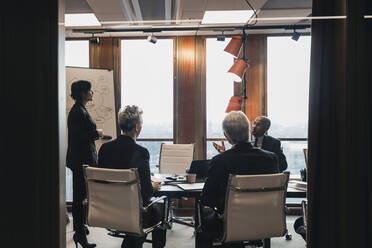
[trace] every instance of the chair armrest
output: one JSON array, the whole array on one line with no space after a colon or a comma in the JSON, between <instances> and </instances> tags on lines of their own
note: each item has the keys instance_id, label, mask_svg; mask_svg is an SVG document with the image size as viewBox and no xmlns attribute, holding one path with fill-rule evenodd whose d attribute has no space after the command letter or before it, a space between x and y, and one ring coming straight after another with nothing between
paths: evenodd
<instances>
[{"instance_id":1,"label":"chair armrest","mask_svg":"<svg viewBox=\"0 0 372 248\"><path fill-rule=\"evenodd\" d=\"M303 216L304 227L306 230L307 226L307 212L306 214L307 210L307 203L306 201L302 201L301 204L302 206Z\"/></svg>"},{"instance_id":2,"label":"chair armrest","mask_svg":"<svg viewBox=\"0 0 372 248\"><path fill-rule=\"evenodd\" d=\"M161 201L167 199L167 196L162 196L155 199L156 200L151 201L151 203L147 205L148 206L142 208L143 210L143 211L147 212L150 206L151 206L156 203Z\"/></svg>"}]
</instances>

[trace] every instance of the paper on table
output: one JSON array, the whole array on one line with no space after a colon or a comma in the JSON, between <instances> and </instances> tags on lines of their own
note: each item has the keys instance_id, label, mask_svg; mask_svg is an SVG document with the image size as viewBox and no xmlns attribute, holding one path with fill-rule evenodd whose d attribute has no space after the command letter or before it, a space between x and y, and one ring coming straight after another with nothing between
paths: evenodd
<instances>
[{"instance_id":1,"label":"paper on table","mask_svg":"<svg viewBox=\"0 0 372 248\"><path fill-rule=\"evenodd\" d=\"M305 182L294 180L293 181L289 181L288 187L289 187L300 190L307 191L307 183Z\"/></svg>"},{"instance_id":2,"label":"paper on table","mask_svg":"<svg viewBox=\"0 0 372 248\"><path fill-rule=\"evenodd\" d=\"M204 186L204 183L191 183L193 184L188 183L186 184L175 184L179 187L184 190L202 190Z\"/></svg>"}]
</instances>

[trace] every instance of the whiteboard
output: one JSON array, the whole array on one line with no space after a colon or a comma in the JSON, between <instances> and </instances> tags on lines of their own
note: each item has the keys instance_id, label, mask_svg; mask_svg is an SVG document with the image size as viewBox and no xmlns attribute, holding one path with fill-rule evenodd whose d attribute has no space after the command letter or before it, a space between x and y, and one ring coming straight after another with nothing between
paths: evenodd
<instances>
[{"instance_id":1,"label":"whiteboard","mask_svg":"<svg viewBox=\"0 0 372 248\"><path fill-rule=\"evenodd\" d=\"M66 67L66 112L67 116L75 101L71 98L71 84L76 81L81 80L86 80L92 83L93 96L93 100L87 103L86 108L97 126L97 128L103 129L104 135L108 135L116 139L116 127L115 98L113 74L113 70L101 69L96 69L72 67ZM96 146L97 152L101 146L105 141L100 139L95 142Z\"/></svg>"}]
</instances>

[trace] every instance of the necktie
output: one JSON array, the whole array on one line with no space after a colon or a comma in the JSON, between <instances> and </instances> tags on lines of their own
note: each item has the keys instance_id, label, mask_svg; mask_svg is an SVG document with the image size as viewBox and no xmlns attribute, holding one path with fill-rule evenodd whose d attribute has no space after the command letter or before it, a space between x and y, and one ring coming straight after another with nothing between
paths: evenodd
<instances>
[{"instance_id":1,"label":"necktie","mask_svg":"<svg viewBox=\"0 0 372 248\"><path fill-rule=\"evenodd\" d=\"M257 142L258 144L258 138L255 138L254 147L257 147L258 146Z\"/></svg>"}]
</instances>

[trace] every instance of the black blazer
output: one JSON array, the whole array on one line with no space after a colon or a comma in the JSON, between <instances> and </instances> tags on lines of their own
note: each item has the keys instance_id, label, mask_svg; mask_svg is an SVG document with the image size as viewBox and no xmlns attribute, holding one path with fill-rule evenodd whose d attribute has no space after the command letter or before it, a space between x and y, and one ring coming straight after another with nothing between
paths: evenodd
<instances>
[{"instance_id":1,"label":"black blazer","mask_svg":"<svg viewBox=\"0 0 372 248\"><path fill-rule=\"evenodd\" d=\"M152 187L150 171L149 160L150 157L147 149L135 143L135 141L130 136L121 135L116 139L112 141L106 143L102 145L99 151L98 158L98 167L103 168L120 169L124 169L137 168L139 175L140 179L141 193L144 205L148 204L153 194L153 187Z\"/></svg>"},{"instance_id":2,"label":"black blazer","mask_svg":"<svg viewBox=\"0 0 372 248\"><path fill-rule=\"evenodd\" d=\"M208 172L208 177L203 188L202 199L202 204L217 210L221 215L224 211L224 203L228 178L230 174L241 175L246 175L269 174L279 173L277 157L273 153L254 147L250 143L236 144L234 147L214 157L211 161L210 168Z\"/></svg>"},{"instance_id":3,"label":"black blazer","mask_svg":"<svg viewBox=\"0 0 372 248\"><path fill-rule=\"evenodd\" d=\"M71 109L68 115L68 119L67 123L68 127L68 146L66 160L66 166L73 170L82 166L80 165L87 164L93 166L97 166L97 154L95 145L95 141L99 137L96 129L96 125L83 105L75 103Z\"/></svg>"},{"instance_id":4,"label":"black blazer","mask_svg":"<svg viewBox=\"0 0 372 248\"><path fill-rule=\"evenodd\" d=\"M279 168L280 172L282 172L286 170L288 166L287 163L286 158L281 148L281 142L280 140L273 137L272 136L264 135L261 149L275 153L277 155L279 164Z\"/></svg>"}]
</instances>

